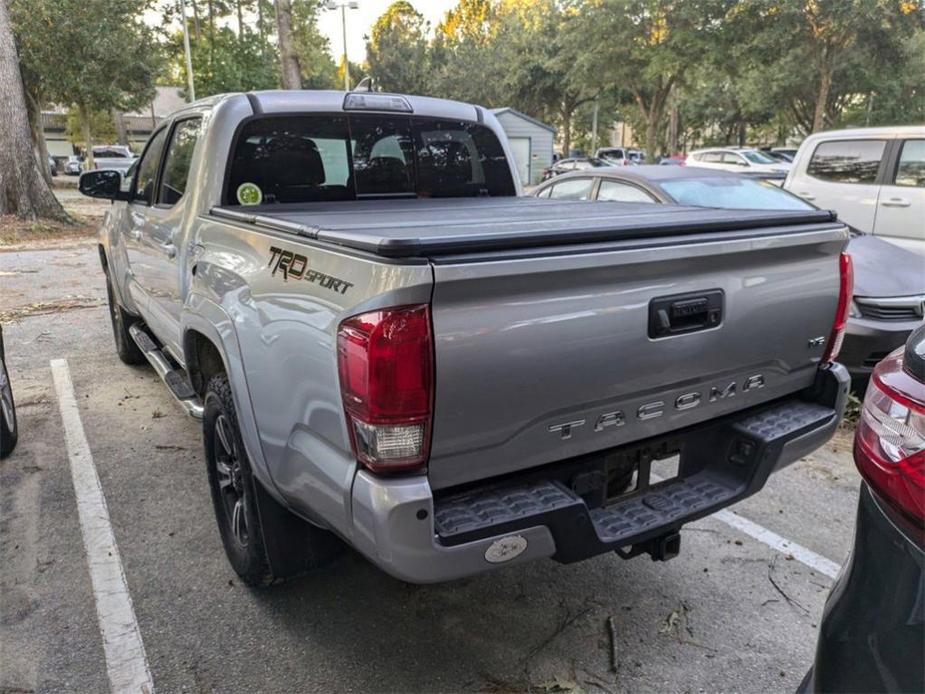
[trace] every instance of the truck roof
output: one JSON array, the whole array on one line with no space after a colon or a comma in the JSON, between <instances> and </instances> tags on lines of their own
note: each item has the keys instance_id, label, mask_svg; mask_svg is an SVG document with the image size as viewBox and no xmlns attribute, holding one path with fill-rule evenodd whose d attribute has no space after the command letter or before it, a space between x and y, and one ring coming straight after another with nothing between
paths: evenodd
<instances>
[{"instance_id":1,"label":"truck roof","mask_svg":"<svg viewBox=\"0 0 925 694\"><path fill-rule=\"evenodd\" d=\"M334 90L264 90L248 92L244 95L248 99L255 114L273 114L284 113L296 115L320 112L327 113L344 111L345 98L350 94L358 97L369 96L374 98L385 97L398 97L408 103L412 108L412 112L395 112L400 114L481 122L485 119L486 110L474 105L456 101L422 96L379 92L350 92ZM224 94L207 97L190 104L179 112L201 106L211 106L234 94ZM381 113L388 112L388 108L368 110Z\"/></svg>"},{"instance_id":2,"label":"truck roof","mask_svg":"<svg viewBox=\"0 0 925 694\"><path fill-rule=\"evenodd\" d=\"M238 207L215 207L210 211L214 216L307 237L388 257L414 257L517 249L726 231L737 231L811 224L830 224L836 220L834 213L824 210L787 211L737 210L627 203L595 203L541 199L530 197L476 198L348 201L302 205Z\"/></svg>"}]
</instances>

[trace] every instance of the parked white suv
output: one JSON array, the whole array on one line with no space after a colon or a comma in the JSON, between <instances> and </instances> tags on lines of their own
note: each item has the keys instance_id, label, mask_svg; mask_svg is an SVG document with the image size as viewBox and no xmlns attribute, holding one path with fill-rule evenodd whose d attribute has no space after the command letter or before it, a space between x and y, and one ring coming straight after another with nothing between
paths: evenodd
<instances>
[{"instance_id":1,"label":"parked white suv","mask_svg":"<svg viewBox=\"0 0 925 694\"><path fill-rule=\"evenodd\" d=\"M717 169L752 175L758 175L764 178L783 180L790 167L788 163L779 161L757 149L727 147L696 150L690 152L685 160L687 165L696 167Z\"/></svg>"},{"instance_id":2,"label":"parked white suv","mask_svg":"<svg viewBox=\"0 0 925 694\"><path fill-rule=\"evenodd\" d=\"M789 191L822 208L834 210L842 221L859 231L873 234L925 256L925 125L831 131L811 135L801 145L784 186Z\"/></svg>"}]
</instances>

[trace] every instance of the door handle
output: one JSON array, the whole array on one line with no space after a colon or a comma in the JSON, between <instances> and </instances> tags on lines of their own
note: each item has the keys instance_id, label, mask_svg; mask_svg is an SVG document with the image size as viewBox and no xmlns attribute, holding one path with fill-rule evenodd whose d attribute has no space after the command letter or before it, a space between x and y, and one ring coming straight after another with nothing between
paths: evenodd
<instances>
[{"instance_id":1,"label":"door handle","mask_svg":"<svg viewBox=\"0 0 925 694\"><path fill-rule=\"evenodd\" d=\"M799 192L798 195L804 199L810 201L815 200L816 196L813 195L808 192Z\"/></svg>"},{"instance_id":2,"label":"door handle","mask_svg":"<svg viewBox=\"0 0 925 694\"><path fill-rule=\"evenodd\" d=\"M134 240L141 240L142 236L142 232L138 230L129 230L129 237Z\"/></svg>"},{"instance_id":3,"label":"door handle","mask_svg":"<svg viewBox=\"0 0 925 694\"><path fill-rule=\"evenodd\" d=\"M891 198L881 202L881 205L885 207L898 207L903 208L908 207L912 204L910 201L904 198Z\"/></svg>"},{"instance_id":4,"label":"door handle","mask_svg":"<svg viewBox=\"0 0 925 694\"><path fill-rule=\"evenodd\" d=\"M166 244L159 244L160 249L169 259L173 259L177 255L177 250L176 246L172 243L168 243Z\"/></svg>"}]
</instances>

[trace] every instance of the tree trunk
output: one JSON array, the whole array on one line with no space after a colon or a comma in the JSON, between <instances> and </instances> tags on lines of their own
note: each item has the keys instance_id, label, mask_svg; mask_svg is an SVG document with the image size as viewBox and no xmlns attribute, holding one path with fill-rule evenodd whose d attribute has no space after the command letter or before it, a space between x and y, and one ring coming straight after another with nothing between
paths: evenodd
<instances>
[{"instance_id":1,"label":"tree trunk","mask_svg":"<svg viewBox=\"0 0 925 694\"><path fill-rule=\"evenodd\" d=\"M90 170L94 168L93 149L92 135L90 125L90 118L89 109L84 105L78 105L78 108L80 116L85 149L85 166L86 170Z\"/></svg>"},{"instance_id":2,"label":"tree trunk","mask_svg":"<svg viewBox=\"0 0 925 694\"><path fill-rule=\"evenodd\" d=\"M191 4L193 12L194 26L194 39L198 42L201 37L201 28L199 11L197 1L195 0L191 0Z\"/></svg>"},{"instance_id":3,"label":"tree trunk","mask_svg":"<svg viewBox=\"0 0 925 694\"><path fill-rule=\"evenodd\" d=\"M739 118L737 125L737 143L738 147L745 147L746 143L747 135L747 127L745 121Z\"/></svg>"},{"instance_id":4,"label":"tree trunk","mask_svg":"<svg viewBox=\"0 0 925 694\"><path fill-rule=\"evenodd\" d=\"M238 27L238 36L239 40L243 38L244 27L243 18L242 5L241 0L236 0L237 17Z\"/></svg>"},{"instance_id":5,"label":"tree trunk","mask_svg":"<svg viewBox=\"0 0 925 694\"><path fill-rule=\"evenodd\" d=\"M292 12L290 0L275 0L278 40L280 55L281 81L283 89L301 89L301 75L298 57L294 49L292 37Z\"/></svg>"},{"instance_id":6,"label":"tree trunk","mask_svg":"<svg viewBox=\"0 0 925 694\"><path fill-rule=\"evenodd\" d=\"M659 118L650 114L647 119L646 128L646 163L651 164L657 163L658 157L658 132Z\"/></svg>"},{"instance_id":7,"label":"tree trunk","mask_svg":"<svg viewBox=\"0 0 925 694\"><path fill-rule=\"evenodd\" d=\"M826 115L828 106L829 94L831 89L833 76L831 68L827 64L823 66L819 79L812 128L812 132L818 132L822 130L826 127Z\"/></svg>"},{"instance_id":8,"label":"tree trunk","mask_svg":"<svg viewBox=\"0 0 925 694\"><path fill-rule=\"evenodd\" d=\"M69 221L68 217L55 197L39 169L33 146L21 73L6 0L0 0L0 214L14 214L22 218L33 220L41 217Z\"/></svg>"},{"instance_id":9,"label":"tree trunk","mask_svg":"<svg viewBox=\"0 0 925 694\"><path fill-rule=\"evenodd\" d=\"M673 104L670 112L669 129L669 156L673 156L679 152L679 139L680 121L679 110L676 104Z\"/></svg>"},{"instance_id":10,"label":"tree trunk","mask_svg":"<svg viewBox=\"0 0 925 694\"><path fill-rule=\"evenodd\" d=\"M116 108L111 108L111 116L114 122L118 144L128 146L128 138L124 118L124 114Z\"/></svg>"},{"instance_id":11,"label":"tree trunk","mask_svg":"<svg viewBox=\"0 0 925 694\"><path fill-rule=\"evenodd\" d=\"M571 140L571 132L572 116L573 112L569 107L564 107L562 113L562 130L563 158L570 158Z\"/></svg>"},{"instance_id":12,"label":"tree trunk","mask_svg":"<svg viewBox=\"0 0 925 694\"><path fill-rule=\"evenodd\" d=\"M24 87L24 94L26 99L27 113L27 117L29 121L31 134L37 160L43 177L50 186L51 183L51 175L47 163L49 157L46 140L44 136L41 112L41 107L37 98L26 89Z\"/></svg>"}]
</instances>

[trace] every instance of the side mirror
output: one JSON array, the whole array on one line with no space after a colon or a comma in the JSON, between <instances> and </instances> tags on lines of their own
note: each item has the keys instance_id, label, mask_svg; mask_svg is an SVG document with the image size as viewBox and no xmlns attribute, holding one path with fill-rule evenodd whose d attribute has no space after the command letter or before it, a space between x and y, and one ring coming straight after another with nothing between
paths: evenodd
<instances>
[{"instance_id":1,"label":"side mirror","mask_svg":"<svg viewBox=\"0 0 925 694\"><path fill-rule=\"evenodd\" d=\"M79 191L89 197L113 200L128 200L129 194L121 190L122 174L117 170L93 170L81 174L79 181Z\"/></svg>"}]
</instances>

